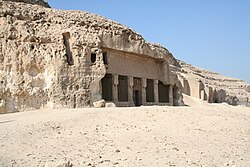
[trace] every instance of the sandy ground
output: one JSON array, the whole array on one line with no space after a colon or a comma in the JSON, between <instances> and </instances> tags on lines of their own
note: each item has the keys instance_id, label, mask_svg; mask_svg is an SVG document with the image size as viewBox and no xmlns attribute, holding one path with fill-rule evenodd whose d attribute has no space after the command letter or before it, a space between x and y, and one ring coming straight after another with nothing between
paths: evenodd
<instances>
[{"instance_id":1,"label":"sandy ground","mask_svg":"<svg viewBox=\"0 0 250 167\"><path fill-rule=\"evenodd\" d=\"M208 104L193 98L189 98L185 97L186 103L190 105L186 107L155 107L121 108L88 109L58 110L47 110L10 114L0 115L0 166L5 167L18 166L22 167L37 166L42 166L46 163L56 164L64 158L71 159L74 166L126 166L130 167L145 166L153 167L174 166L180 167L189 166L209 167L234 166L250 167L250 107L235 107L224 104Z\"/></svg>"}]
</instances>

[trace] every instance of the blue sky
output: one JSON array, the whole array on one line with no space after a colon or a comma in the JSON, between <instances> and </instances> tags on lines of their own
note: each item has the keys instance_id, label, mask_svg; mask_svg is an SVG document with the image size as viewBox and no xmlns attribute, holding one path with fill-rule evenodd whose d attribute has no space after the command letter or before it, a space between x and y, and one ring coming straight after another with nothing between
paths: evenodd
<instances>
[{"instance_id":1,"label":"blue sky","mask_svg":"<svg viewBox=\"0 0 250 167\"><path fill-rule=\"evenodd\" d=\"M217 72L223 75L242 79L250 83L250 0L69 0L65 1L59 0L49 0L49 4L54 8L58 9L77 10L81 10L97 14L121 23L131 28L143 36L149 42L159 43L170 51L175 57L193 65L199 67L212 71Z\"/></svg>"}]
</instances>

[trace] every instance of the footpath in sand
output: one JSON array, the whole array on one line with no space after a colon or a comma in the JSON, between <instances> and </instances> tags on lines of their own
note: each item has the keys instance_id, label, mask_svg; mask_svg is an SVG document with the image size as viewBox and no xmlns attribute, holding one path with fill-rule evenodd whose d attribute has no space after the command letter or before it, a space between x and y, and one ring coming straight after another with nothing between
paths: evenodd
<instances>
[{"instance_id":1,"label":"footpath in sand","mask_svg":"<svg viewBox=\"0 0 250 167\"><path fill-rule=\"evenodd\" d=\"M65 158L71 159L72 164L77 167L86 166L125 166L129 167L136 166L147 166L151 167L156 166L162 167L173 166L182 167L187 166L212 167L231 166L250 167L250 108L242 106L235 107L224 104L208 104L196 99L185 97L185 101L190 106L182 107L150 107L128 108L81 109L47 110L0 115L0 167L31 167L43 166L47 164L55 165Z\"/></svg>"}]
</instances>

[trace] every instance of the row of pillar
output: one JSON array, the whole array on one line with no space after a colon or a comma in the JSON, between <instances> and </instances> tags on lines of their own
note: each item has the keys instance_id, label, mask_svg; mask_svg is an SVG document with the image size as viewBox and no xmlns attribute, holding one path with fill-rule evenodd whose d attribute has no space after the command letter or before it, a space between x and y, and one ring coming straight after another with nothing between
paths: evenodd
<instances>
[{"instance_id":1,"label":"row of pillar","mask_svg":"<svg viewBox=\"0 0 250 167\"><path fill-rule=\"evenodd\" d=\"M134 104L133 95L134 87L133 89L134 83L134 77L130 76L128 76L128 100L129 106L133 106ZM113 80L112 89L113 95L112 93L113 98L113 102L115 103L119 103L118 98L118 86L119 82L118 77L120 75L113 75ZM141 91L141 95L142 105L146 105L147 103L146 99L146 95L147 79L146 78L142 78ZM151 102L157 104L159 103L159 97L158 86L159 82L158 80L154 80L154 102ZM172 105L173 105L173 86L171 85L169 85L169 104Z\"/></svg>"}]
</instances>

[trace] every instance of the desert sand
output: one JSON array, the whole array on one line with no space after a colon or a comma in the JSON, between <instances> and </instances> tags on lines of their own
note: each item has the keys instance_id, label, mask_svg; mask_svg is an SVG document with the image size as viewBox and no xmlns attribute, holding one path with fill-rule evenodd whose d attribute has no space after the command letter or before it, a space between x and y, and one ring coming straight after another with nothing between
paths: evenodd
<instances>
[{"instance_id":1,"label":"desert sand","mask_svg":"<svg viewBox=\"0 0 250 167\"><path fill-rule=\"evenodd\" d=\"M108 108L98 109L88 108L82 109L42 110L0 115L0 167L14 167L45 166L55 166L66 158L75 166L148 166L152 167L159 166L178 166L182 167L187 166L212 167L231 166L250 167L250 108L242 106L230 106L226 104L209 104L197 99L185 96L184 99L188 106L178 107L159 106L130 108Z\"/></svg>"}]
</instances>

